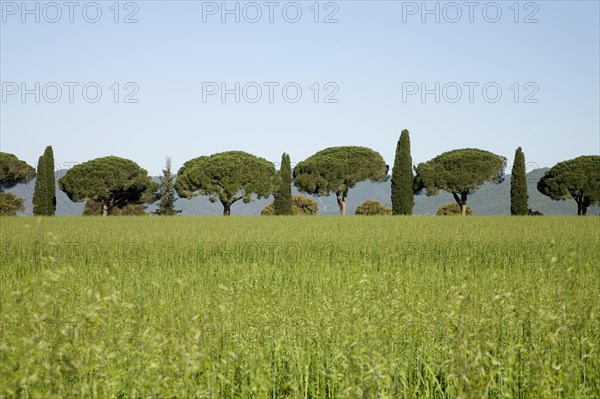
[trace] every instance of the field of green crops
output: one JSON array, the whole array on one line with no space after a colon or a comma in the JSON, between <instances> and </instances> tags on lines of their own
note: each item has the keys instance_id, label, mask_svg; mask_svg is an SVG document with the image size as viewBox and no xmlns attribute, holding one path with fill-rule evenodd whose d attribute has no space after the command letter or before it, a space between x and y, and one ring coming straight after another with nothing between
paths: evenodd
<instances>
[{"instance_id":1,"label":"field of green crops","mask_svg":"<svg viewBox=\"0 0 600 399\"><path fill-rule=\"evenodd\" d=\"M600 398L600 217L537 217L302 217L50 218L5 218L1 220L0 293L0 398L90 397L95 398L413 398Z\"/></svg>"}]
</instances>

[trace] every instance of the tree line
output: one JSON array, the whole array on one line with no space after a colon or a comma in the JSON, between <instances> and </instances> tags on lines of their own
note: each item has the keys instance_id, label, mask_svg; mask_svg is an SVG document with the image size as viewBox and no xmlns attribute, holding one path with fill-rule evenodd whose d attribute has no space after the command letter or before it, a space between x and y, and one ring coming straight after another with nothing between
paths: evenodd
<instances>
[{"instance_id":1,"label":"tree line","mask_svg":"<svg viewBox=\"0 0 600 399\"><path fill-rule=\"evenodd\" d=\"M390 177L389 167L379 153L367 147L349 146L332 147L320 151L300 162L292 169L289 154L283 153L279 171L270 161L242 151L229 151L187 160L174 176L171 171L171 162L168 158L158 184L152 181L146 170L131 160L113 156L95 159L72 167L58 182L59 188L73 201L86 203L84 214L114 215L125 214L145 214L144 207L152 203L157 203L156 215L175 215L181 211L174 209L177 196L188 199L199 195L208 196L211 202L220 202L223 208L223 215L230 215L232 205L239 201L246 203L273 195L274 201L262 214L285 215L316 213L316 206L291 195L292 184L301 192L316 196L335 196L341 215L346 215L349 191L362 181L383 182L391 178L391 211L374 201L368 201L357 209L357 214L377 214L412 215L415 195L425 192L429 197L443 191L452 194L457 212L463 215L469 214L468 197L486 183L499 183L503 181L507 161L505 157L481 149L467 148L445 152L426 162L412 165L409 130L403 130L397 143L394 163ZM39 160L36 170L12 154L0 153L0 215L13 215L24 210L24 200L4 191L18 184L26 183L37 176L33 201L34 215L54 216L56 206L53 150L49 145ZM577 205L577 215L585 215L589 206L600 204L600 156L581 156L557 164L545 173L536 186L538 191L554 200L574 199ZM525 162L525 156L520 146L515 152L511 175L510 206L512 215L529 215ZM452 207L444 207L439 214L452 213Z\"/></svg>"}]
</instances>

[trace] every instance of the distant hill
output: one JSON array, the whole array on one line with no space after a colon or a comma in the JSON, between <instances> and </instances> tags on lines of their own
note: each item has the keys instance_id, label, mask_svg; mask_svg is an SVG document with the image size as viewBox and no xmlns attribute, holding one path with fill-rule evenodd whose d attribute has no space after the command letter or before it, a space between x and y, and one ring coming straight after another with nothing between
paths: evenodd
<instances>
[{"instance_id":1,"label":"distant hill","mask_svg":"<svg viewBox=\"0 0 600 399\"><path fill-rule=\"evenodd\" d=\"M510 215L510 175L508 175L502 184L486 184L477 191L469 196L469 205L477 215ZM535 169L527 174L529 201L529 208L539 211L546 215L575 215L577 210L574 200L554 201L538 192L536 188L537 182L548 168ZM389 180L383 183L362 182L349 192L348 214L353 214L357 206L367 200L376 200L391 208L390 193L391 189ZM197 197L190 200L180 198L176 203L176 208L182 210L182 215L222 215L222 208L220 203L211 203L207 197ZM428 197L424 194L415 196L414 215L434 215L440 206L454 201L450 193L441 193L436 196ZM69 216L82 215L84 203L73 203L57 186L57 216ZM232 206L232 215L260 215L262 208L272 202L272 198L253 201L249 204L237 203ZM35 179L25 185L18 185L9 191L26 200L26 210L22 215L32 215L32 200L35 183ZM315 198L319 204L319 215L336 215L340 213L334 196ZM599 207L590 207L587 214L598 215L600 211ZM55 171L56 181L65 174L66 170ZM294 188L292 194L308 196L300 193ZM153 205L146 208L150 213L155 209ZM158 177L152 179L158 182Z\"/></svg>"}]
</instances>

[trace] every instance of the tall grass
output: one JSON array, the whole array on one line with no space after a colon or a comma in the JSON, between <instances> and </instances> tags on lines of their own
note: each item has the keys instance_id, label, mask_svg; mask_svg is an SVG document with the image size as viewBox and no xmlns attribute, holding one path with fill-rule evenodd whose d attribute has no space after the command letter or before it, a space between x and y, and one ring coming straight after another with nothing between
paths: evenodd
<instances>
[{"instance_id":1,"label":"tall grass","mask_svg":"<svg viewBox=\"0 0 600 399\"><path fill-rule=\"evenodd\" d=\"M256 398L459 398L600 398L600 226L597 218L539 217L481 217L461 218L417 217L137 218L14 218L1 220L0 295L0 398L76 397L127 398L199 397Z\"/></svg>"}]
</instances>

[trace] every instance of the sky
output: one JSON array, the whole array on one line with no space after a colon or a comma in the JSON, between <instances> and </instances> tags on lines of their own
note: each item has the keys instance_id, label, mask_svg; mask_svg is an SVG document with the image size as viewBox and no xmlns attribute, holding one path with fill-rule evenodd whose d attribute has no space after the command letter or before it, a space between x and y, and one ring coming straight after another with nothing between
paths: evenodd
<instances>
[{"instance_id":1,"label":"sky","mask_svg":"<svg viewBox=\"0 0 600 399\"><path fill-rule=\"evenodd\" d=\"M598 1L478 2L330 1L268 1L246 2L166 1L29 2L1 0L0 77L2 84L0 108L0 151L12 153L34 166L47 145L53 145L57 170L110 154L131 159L154 175L159 175L169 155L175 171L188 159L229 150L244 150L278 164L283 152L291 154L292 164L330 146L356 145L374 148L391 166L401 130L410 130L413 163L423 162L454 148L480 148L507 157L509 169L518 145L524 149L528 169L547 166L582 155L600 155L600 6Z\"/></svg>"}]
</instances>

